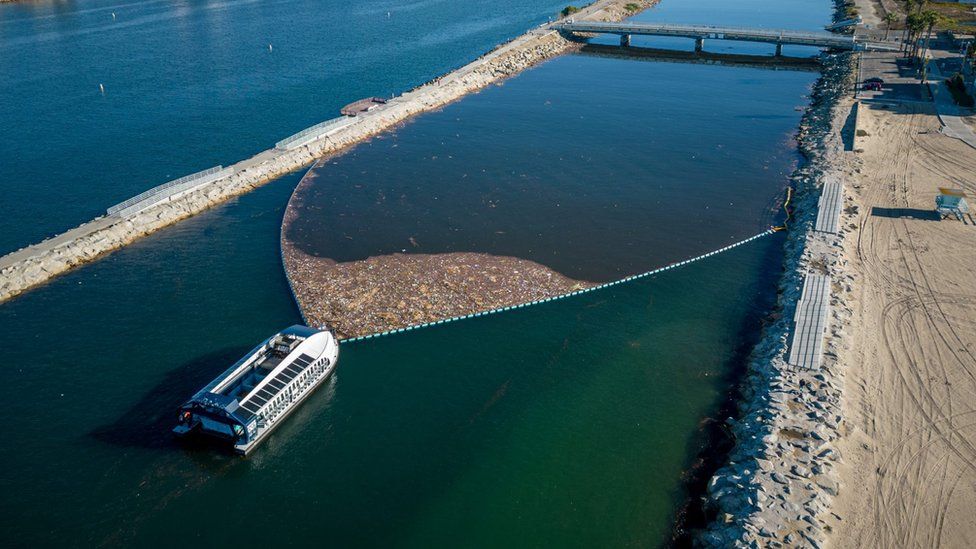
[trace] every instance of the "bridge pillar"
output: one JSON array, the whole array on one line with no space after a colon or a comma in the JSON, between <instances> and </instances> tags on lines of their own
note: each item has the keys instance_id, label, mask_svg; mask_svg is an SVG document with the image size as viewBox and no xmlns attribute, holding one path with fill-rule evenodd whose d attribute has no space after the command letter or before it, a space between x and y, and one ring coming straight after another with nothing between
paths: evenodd
<instances>
[{"instance_id":1,"label":"bridge pillar","mask_svg":"<svg viewBox=\"0 0 976 549\"><path fill-rule=\"evenodd\" d=\"M703 37L699 37L695 39L695 52L700 54L703 50L704 44L704 39Z\"/></svg>"},{"instance_id":2,"label":"bridge pillar","mask_svg":"<svg viewBox=\"0 0 976 549\"><path fill-rule=\"evenodd\" d=\"M631 45L631 35L629 34L624 34L620 36L620 46L625 47L630 47Z\"/></svg>"},{"instance_id":3,"label":"bridge pillar","mask_svg":"<svg viewBox=\"0 0 976 549\"><path fill-rule=\"evenodd\" d=\"M775 52L775 56L782 56L782 49L783 45L781 43L777 43L776 46Z\"/></svg>"}]
</instances>

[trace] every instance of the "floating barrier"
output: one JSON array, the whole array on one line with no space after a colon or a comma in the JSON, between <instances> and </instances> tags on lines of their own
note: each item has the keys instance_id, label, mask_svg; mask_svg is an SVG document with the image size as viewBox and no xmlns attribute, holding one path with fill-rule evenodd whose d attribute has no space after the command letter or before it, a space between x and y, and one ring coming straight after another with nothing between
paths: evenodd
<instances>
[{"instance_id":1,"label":"floating barrier","mask_svg":"<svg viewBox=\"0 0 976 549\"><path fill-rule=\"evenodd\" d=\"M290 293L302 319L303 324L309 325L308 321L294 288L291 278L288 273L286 262L284 255L284 246L279 246L280 251L279 255L281 262L282 268ZM320 160L316 160L308 169L301 179L304 179L310 173L320 164Z\"/></svg>"},{"instance_id":2,"label":"floating barrier","mask_svg":"<svg viewBox=\"0 0 976 549\"><path fill-rule=\"evenodd\" d=\"M528 302L453 317L367 335L354 337L341 340L341 343L353 343L419 329L477 317L485 316L568 298L641 279L690 264L725 252L763 237L771 235L783 228L775 227L748 238L716 250L676 263L614 281L554 296Z\"/></svg>"}]
</instances>

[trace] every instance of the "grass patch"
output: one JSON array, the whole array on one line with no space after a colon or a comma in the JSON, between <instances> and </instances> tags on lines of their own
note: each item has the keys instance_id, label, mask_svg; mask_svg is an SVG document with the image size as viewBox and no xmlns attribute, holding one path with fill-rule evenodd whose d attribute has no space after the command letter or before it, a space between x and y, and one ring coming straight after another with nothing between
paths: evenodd
<instances>
[{"instance_id":1,"label":"grass patch","mask_svg":"<svg viewBox=\"0 0 976 549\"><path fill-rule=\"evenodd\" d=\"M948 28L968 32L972 32L972 26L962 25L958 23L971 22L976 22L976 13L972 12L973 4L968 4L941 2L929 2L928 8L942 15L955 20L956 24L947 25Z\"/></svg>"}]
</instances>

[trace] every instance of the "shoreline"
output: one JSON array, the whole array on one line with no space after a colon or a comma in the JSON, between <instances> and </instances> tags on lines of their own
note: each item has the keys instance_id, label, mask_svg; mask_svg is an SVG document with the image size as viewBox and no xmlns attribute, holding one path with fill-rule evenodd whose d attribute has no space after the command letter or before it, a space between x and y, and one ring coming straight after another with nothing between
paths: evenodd
<instances>
[{"instance_id":1,"label":"shoreline","mask_svg":"<svg viewBox=\"0 0 976 549\"><path fill-rule=\"evenodd\" d=\"M543 25L532 29L505 43L466 65L394 98L381 108L360 115L355 123L292 150L269 149L231 166L233 174L177 198L159 203L127 219L102 216L44 241L15 251L0 258L0 303L44 283L62 273L89 262L163 228L220 204L236 196L246 193L283 175L309 165L321 157L338 154L350 147L394 127L413 116L439 108L551 58L580 47L579 43L564 39L560 33ZM600 0L574 14L575 18L611 21L623 20L656 4L658 0Z\"/></svg>"},{"instance_id":2,"label":"shoreline","mask_svg":"<svg viewBox=\"0 0 976 549\"><path fill-rule=\"evenodd\" d=\"M836 251L848 230L848 215L844 216L839 236L814 232L813 225L817 215L820 187L827 178L838 176L838 163L845 153L841 133L847 119L849 102L844 99L855 70L849 54L830 57L816 86L798 133L798 147L805 160L790 177L795 191L793 217L785 245L784 272L777 288L777 303L751 355L739 386L736 417L725 420L732 442L731 450L708 481L703 497L706 515L712 519L704 529L691 533L697 542L708 547L759 545L782 546L823 546L837 518L832 513L832 502L841 487L836 469L840 457L834 443L846 433L839 404L844 377L836 366L836 353L841 335L839 327L852 311L841 298L843 291L850 292L849 280L842 268L847 260ZM802 370L787 363L786 354L793 327L793 314L807 271L833 275L831 326L825 337L824 363L820 370Z\"/></svg>"},{"instance_id":3,"label":"shoreline","mask_svg":"<svg viewBox=\"0 0 976 549\"><path fill-rule=\"evenodd\" d=\"M742 384L737 416L726 421L735 443L724 464L710 479L705 495L712 522L694 538L705 547L860 547L869 546L972 547L976 542L971 510L976 503L976 425L970 419L976 412L976 295L971 282L976 260L971 244L976 219L970 214L943 218L933 208L941 186L976 193L976 164L971 145L940 118L940 104L914 99L897 81L886 93L896 94L896 100L852 99L847 83L858 78L859 70L850 64L835 68L836 90L810 109L799 138L807 163L795 172L796 214L786 245L786 273L780 285L777 317L755 349ZM807 370L787 364L786 353L793 329L793 315L806 273L830 276L829 309L820 367ZM844 183L837 234L814 231L820 185L828 181ZM896 67L897 54L885 62Z\"/></svg>"}]
</instances>

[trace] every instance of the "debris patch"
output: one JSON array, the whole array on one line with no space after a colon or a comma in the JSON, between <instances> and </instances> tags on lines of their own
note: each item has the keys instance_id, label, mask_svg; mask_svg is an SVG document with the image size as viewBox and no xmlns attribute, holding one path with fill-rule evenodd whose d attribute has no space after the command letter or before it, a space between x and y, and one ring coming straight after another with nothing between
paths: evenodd
<instances>
[{"instance_id":1,"label":"debris patch","mask_svg":"<svg viewBox=\"0 0 976 549\"><path fill-rule=\"evenodd\" d=\"M595 285L591 282L579 281L564 276L543 265L524 259L471 252L436 254L396 254L373 257L364 260L342 263L326 258L311 256L282 240L283 260L297 302L307 323L313 326L330 326L341 339L366 335L556 296Z\"/></svg>"}]
</instances>

